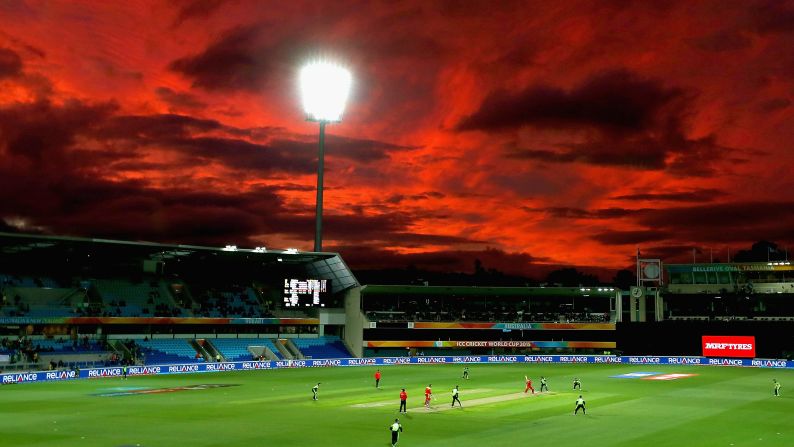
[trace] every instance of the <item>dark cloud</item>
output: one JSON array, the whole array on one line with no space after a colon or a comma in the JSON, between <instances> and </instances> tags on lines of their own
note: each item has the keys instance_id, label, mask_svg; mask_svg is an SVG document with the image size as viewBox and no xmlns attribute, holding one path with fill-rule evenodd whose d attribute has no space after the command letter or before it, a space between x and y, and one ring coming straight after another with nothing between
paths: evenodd
<instances>
[{"instance_id":1,"label":"dark cloud","mask_svg":"<svg viewBox=\"0 0 794 447\"><path fill-rule=\"evenodd\" d=\"M476 244L481 245L486 243L486 241L478 240L462 237L444 235L413 233L395 233L390 236L396 238L402 247L413 248L421 248L430 245L437 245L451 247L464 244Z\"/></svg>"},{"instance_id":2,"label":"dark cloud","mask_svg":"<svg viewBox=\"0 0 794 447\"><path fill-rule=\"evenodd\" d=\"M195 95L183 92L178 92L166 87L158 87L155 91L156 95L164 102L166 103L175 110L194 109L201 109L207 106L206 104L198 99Z\"/></svg>"},{"instance_id":3,"label":"dark cloud","mask_svg":"<svg viewBox=\"0 0 794 447\"><path fill-rule=\"evenodd\" d=\"M732 149L718 144L714 134L692 139L686 135L684 123L690 112L692 96L681 89L665 87L661 81L644 79L624 70L615 70L593 76L569 92L545 86L534 86L515 96L504 96L503 92L487 98L479 110L458 124L460 129L499 130L527 125L551 128L568 128L581 131L583 137L560 143L556 149L528 149L514 147L506 151L506 157L550 163L578 163L602 166L630 167L645 170L665 170L677 176L705 176L714 174L715 165L731 153Z\"/></svg>"},{"instance_id":4,"label":"dark cloud","mask_svg":"<svg viewBox=\"0 0 794 447\"><path fill-rule=\"evenodd\" d=\"M312 207L286 208L281 195L285 190L313 191L313 186L301 185L248 188L244 192L220 190L201 185L188 170L183 178L172 177L172 182L164 187L155 187L145 180L121 180L105 175L126 170L199 169L213 163L266 176L272 174L313 174L316 167L316 142L275 139L265 144L253 143L233 135L253 135L267 139L267 129L243 129L226 126L217 121L172 114L148 115L114 115L119 109L114 103L94 104L71 100L59 105L44 101L30 104L13 104L0 109L0 196L0 217L20 216L29 228L46 228L57 234L65 234L172 242L220 244L232 241L247 241L255 235L282 234L301 239L313 234ZM415 248L427 243L446 244L473 243L465 238L414 233L409 230L416 216L405 213L367 215L363 209L356 215L326 215L326 237L348 240L402 241ZM389 151L411 149L376 141L333 137L327 141L335 157L347 157L364 162L383 159ZM183 161L165 163L139 158L144 148L181 154Z\"/></svg>"},{"instance_id":5,"label":"dark cloud","mask_svg":"<svg viewBox=\"0 0 794 447\"><path fill-rule=\"evenodd\" d=\"M766 112L773 112L781 110L788 108L791 104L791 100L787 98L776 98L768 100L761 103L760 106L761 111Z\"/></svg>"},{"instance_id":6,"label":"dark cloud","mask_svg":"<svg viewBox=\"0 0 794 447\"><path fill-rule=\"evenodd\" d=\"M691 241L693 245L710 243L751 242L765 237L776 240L794 240L794 202L731 202L729 203L708 203L690 206L636 210L629 218L629 223L642 226L642 230L610 230L593 235L591 238L606 245L632 245L656 241Z\"/></svg>"},{"instance_id":7,"label":"dark cloud","mask_svg":"<svg viewBox=\"0 0 794 447\"><path fill-rule=\"evenodd\" d=\"M527 150L517 149L508 153L507 157L553 163L580 163L604 166L630 166L645 169L665 169L668 148L658 141L641 136L623 139L607 137L577 144L571 144L570 148L559 151L541 150Z\"/></svg>"},{"instance_id":8,"label":"dark cloud","mask_svg":"<svg viewBox=\"0 0 794 447\"><path fill-rule=\"evenodd\" d=\"M765 0L752 5L753 12L749 15L751 22L751 28L759 34L766 34L779 32L788 33L794 32L794 7L790 2L774 0Z\"/></svg>"},{"instance_id":9,"label":"dark cloud","mask_svg":"<svg viewBox=\"0 0 794 447\"><path fill-rule=\"evenodd\" d=\"M441 199L447 196L442 193L434 191L430 191L428 192L424 192L420 194L404 195L406 194L393 194L386 198L385 202L389 204L396 205L403 203L405 201L415 201L435 199Z\"/></svg>"},{"instance_id":10,"label":"dark cloud","mask_svg":"<svg viewBox=\"0 0 794 447\"><path fill-rule=\"evenodd\" d=\"M96 129L94 136L98 138L140 140L144 141L182 137L188 137L196 133L222 130L227 128L216 120L194 118L190 116L175 114L157 114L153 115L125 115L115 116L109 119Z\"/></svg>"},{"instance_id":11,"label":"dark cloud","mask_svg":"<svg viewBox=\"0 0 794 447\"><path fill-rule=\"evenodd\" d=\"M589 210L580 208L562 207L550 207L541 209L533 208L523 208L527 211L534 212L544 212L555 218L572 219L609 219L620 218L633 215L641 211L635 210L630 210L622 208L609 208Z\"/></svg>"},{"instance_id":12,"label":"dark cloud","mask_svg":"<svg viewBox=\"0 0 794 447\"><path fill-rule=\"evenodd\" d=\"M235 169L256 171L264 174L276 172L306 174L316 170L317 142L300 136L292 136L301 139L269 138L272 128L238 128L225 125L216 120L202 119L176 114L159 114L155 115L123 115L111 117L95 125L91 133L92 137L109 141L122 141L135 147L150 147L178 152L197 165L213 161ZM326 138L325 153L328 158L338 157L361 163L370 163L387 159L390 152L412 150L411 146L403 146L367 139L356 139L331 135ZM270 140L265 143L254 143L251 139Z\"/></svg>"},{"instance_id":13,"label":"dark cloud","mask_svg":"<svg viewBox=\"0 0 794 447\"><path fill-rule=\"evenodd\" d=\"M653 125L662 108L683 95L683 91L675 88L667 88L660 81L644 79L623 69L599 73L587 79L580 85L568 91L553 86L542 84L533 85L517 92L502 90L489 94L474 113L463 119L456 126L456 130L474 130L493 131L512 129L524 126L563 128L589 127L634 132L645 130Z\"/></svg>"},{"instance_id":14,"label":"dark cloud","mask_svg":"<svg viewBox=\"0 0 794 447\"><path fill-rule=\"evenodd\" d=\"M701 189L699 190L676 192L660 192L638 193L614 196L609 199L615 200L638 201L660 201L683 202L709 202L713 200L726 195L724 192L716 189Z\"/></svg>"},{"instance_id":15,"label":"dark cloud","mask_svg":"<svg viewBox=\"0 0 794 447\"><path fill-rule=\"evenodd\" d=\"M686 207L677 207L647 211L639 216L638 222L650 228L668 229L683 232L695 230L703 232L705 238L708 232L713 232L718 229L722 232L751 227L757 227L772 223L782 225L794 222L794 203L790 202L738 202L706 204Z\"/></svg>"},{"instance_id":16,"label":"dark cloud","mask_svg":"<svg viewBox=\"0 0 794 447\"><path fill-rule=\"evenodd\" d=\"M48 101L40 101L33 103L23 103L0 108L0 148L4 149L9 156L15 157L19 160L24 160L37 166L58 169L68 162L67 149L73 144L77 135L87 132L117 109L117 105L113 103L87 104L76 100L71 100L60 106L55 106Z\"/></svg>"},{"instance_id":17,"label":"dark cloud","mask_svg":"<svg viewBox=\"0 0 794 447\"><path fill-rule=\"evenodd\" d=\"M272 232L275 226L269 216L283 212L282 201L274 190L260 188L247 192L198 191L176 187L154 188L141 181L111 181L95 177L77 166L63 166L61 173L39 176L36 170L21 170L3 163L0 167L0 216L24 216L31 226L43 227L56 234L60 234L183 243L187 241L220 246L231 241L248 240L252 235Z\"/></svg>"},{"instance_id":18,"label":"dark cloud","mask_svg":"<svg viewBox=\"0 0 794 447\"><path fill-rule=\"evenodd\" d=\"M665 231L653 230L644 230L626 231L610 230L593 235L591 238L592 239L606 245L634 245L648 242L661 241L669 238L671 234Z\"/></svg>"},{"instance_id":19,"label":"dark cloud","mask_svg":"<svg viewBox=\"0 0 794 447\"><path fill-rule=\"evenodd\" d=\"M326 137L326 153L330 155L337 156L363 163L367 163L389 159L389 154L393 152L399 152L418 149L414 146L396 145L379 141L364 139L356 139L331 135Z\"/></svg>"},{"instance_id":20,"label":"dark cloud","mask_svg":"<svg viewBox=\"0 0 794 447\"><path fill-rule=\"evenodd\" d=\"M741 30L733 29L726 29L691 40L692 45L702 50L716 53L740 50L748 48L752 45L752 39Z\"/></svg>"},{"instance_id":21,"label":"dark cloud","mask_svg":"<svg viewBox=\"0 0 794 447\"><path fill-rule=\"evenodd\" d=\"M193 86L211 90L244 90L261 91L264 85L263 78L273 72L274 66L269 54L257 54L256 49L260 27L256 26L239 26L225 32L219 39L208 46L205 50L198 54L177 59L170 64L169 68L193 80Z\"/></svg>"},{"instance_id":22,"label":"dark cloud","mask_svg":"<svg viewBox=\"0 0 794 447\"><path fill-rule=\"evenodd\" d=\"M316 155L312 144L289 141L277 141L269 145L258 144L239 139L215 137L193 137L191 138L166 138L162 140L166 149L178 151L198 164L214 161L234 169L255 171L264 174L272 174L276 172L296 174L309 174L316 170Z\"/></svg>"},{"instance_id":23,"label":"dark cloud","mask_svg":"<svg viewBox=\"0 0 794 447\"><path fill-rule=\"evenodd\" d=\"M307 174L316 171L317 147L318 143L281 139L276 139L266 144L253 143L240 139L216 137L190 137L186 138L164 138L160 140L165 148L179 151L187 157L199 159L203 162L213 160L235 169L246 170L253 170L265 173L276 172ZM368 163L385 159L391 150L404 150L408 148L370 140L361 140L337 137L328 139L325 148L325 157L328 159L336 157L343 158L362 163Z\"/></svg>"},{"instance_id":24,"label":"dark cloud","mask_svg":"<svg viewBox=\"0 0 794 447\"><path fill-rule=\"evenodd\" d=\"M0 79L11 77L18 75L22 72L23 63L19 55L15 52L6 48L0 48Z\"/></svg>"},{"instance_id":25,"label":"dark cloud","mask_svg":"<svg viewBox=\"0 0 794 447\"><path fill-rule=\"evenodd\" d=\"M174 2L178 7L174 24L179 25L187 20L194 19L201 19L209 17L221 7L225 3L229 3L229 0L175 0Z\"/></svg>"}]
</instances>

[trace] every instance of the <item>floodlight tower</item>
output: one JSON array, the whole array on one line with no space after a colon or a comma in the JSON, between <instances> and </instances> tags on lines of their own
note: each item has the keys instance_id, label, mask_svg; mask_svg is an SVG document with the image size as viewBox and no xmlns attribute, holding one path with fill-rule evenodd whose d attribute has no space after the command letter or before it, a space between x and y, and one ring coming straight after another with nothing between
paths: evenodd
<instances>
[{"instance_id":1,"label":"floodlight tower","mask_svg":"<svg viewBox=\"0 0 794 447\"><path fill-rule=\"evenodd\" d=\"M300 70L300 86L303 106L308 121L318 121L320 126L319 135L318 168L317 181L314 252L322 252L322 226L324 155L325 125L329 123L340 122L349 93L352 81L351 73L342 66L326 61L318 61L307 64Z\"/></svg>"}]
</instances>

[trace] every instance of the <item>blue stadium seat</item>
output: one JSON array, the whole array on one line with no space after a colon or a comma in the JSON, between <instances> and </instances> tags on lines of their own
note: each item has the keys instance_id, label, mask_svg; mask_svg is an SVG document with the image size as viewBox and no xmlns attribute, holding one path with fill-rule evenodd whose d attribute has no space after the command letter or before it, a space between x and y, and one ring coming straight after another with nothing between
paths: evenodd
<instances>
[{"instance_id":1,"label":"blue stadium seat","mask_svg":"<svg viewBox=\"0 0 794 447\"><path fill-rule=\"evenodd\" d=\"M335 336L326 336L313 339L306 339L304 338L292 339L293 342L306 357L319 359L326 358L348 358L352 357L340 339Z\"/></svg>"}]
</instances>

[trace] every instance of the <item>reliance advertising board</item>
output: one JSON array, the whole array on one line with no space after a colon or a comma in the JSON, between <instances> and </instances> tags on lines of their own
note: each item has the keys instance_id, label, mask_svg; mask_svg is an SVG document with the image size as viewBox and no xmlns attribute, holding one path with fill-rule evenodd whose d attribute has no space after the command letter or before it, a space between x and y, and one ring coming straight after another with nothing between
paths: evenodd
<instances>
[{"instance_id":1,"label":"reliance advertising board","mask_svg":"<svg viewBox=\"0 0 794 447\"><path fill-rule=\"evenodd\" d=\"M582 355L474 355L468 356L389 357L385 358L310 359L302 360L260 361L135 366L128 368L127 376L178 374L290 368L329 367L378 366L409 364L434 364L491 363L495 364L514 363L587 364L673 365L734 366L744 367L783 368L794 369L794 361L767 359L758 359L663 356L604 356ZM9 384L94 378L121 377L124 371L119 367L84 369L79 371L49 371L0 374L0 383Z\"/></svg>"}]
</instances>

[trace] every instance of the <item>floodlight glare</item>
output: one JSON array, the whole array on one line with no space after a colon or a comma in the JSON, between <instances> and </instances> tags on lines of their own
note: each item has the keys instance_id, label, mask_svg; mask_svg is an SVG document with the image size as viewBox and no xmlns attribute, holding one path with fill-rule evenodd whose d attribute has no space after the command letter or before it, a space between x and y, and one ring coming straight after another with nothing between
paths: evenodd
<instances>
[{"instance_id":1,"label":"floodlight glare","mask_svg":"<svg viewBox=\"0 0 794 447\"><path fill-rule=\"evenodd\" d=\"M308 119L313 121L330 122L337 122L341 120L349 93L352 81L351 73L347 69L332 63L320 61L308 64L300 70L300 84L303 106Z\"/></svg>"}]
</instances>

